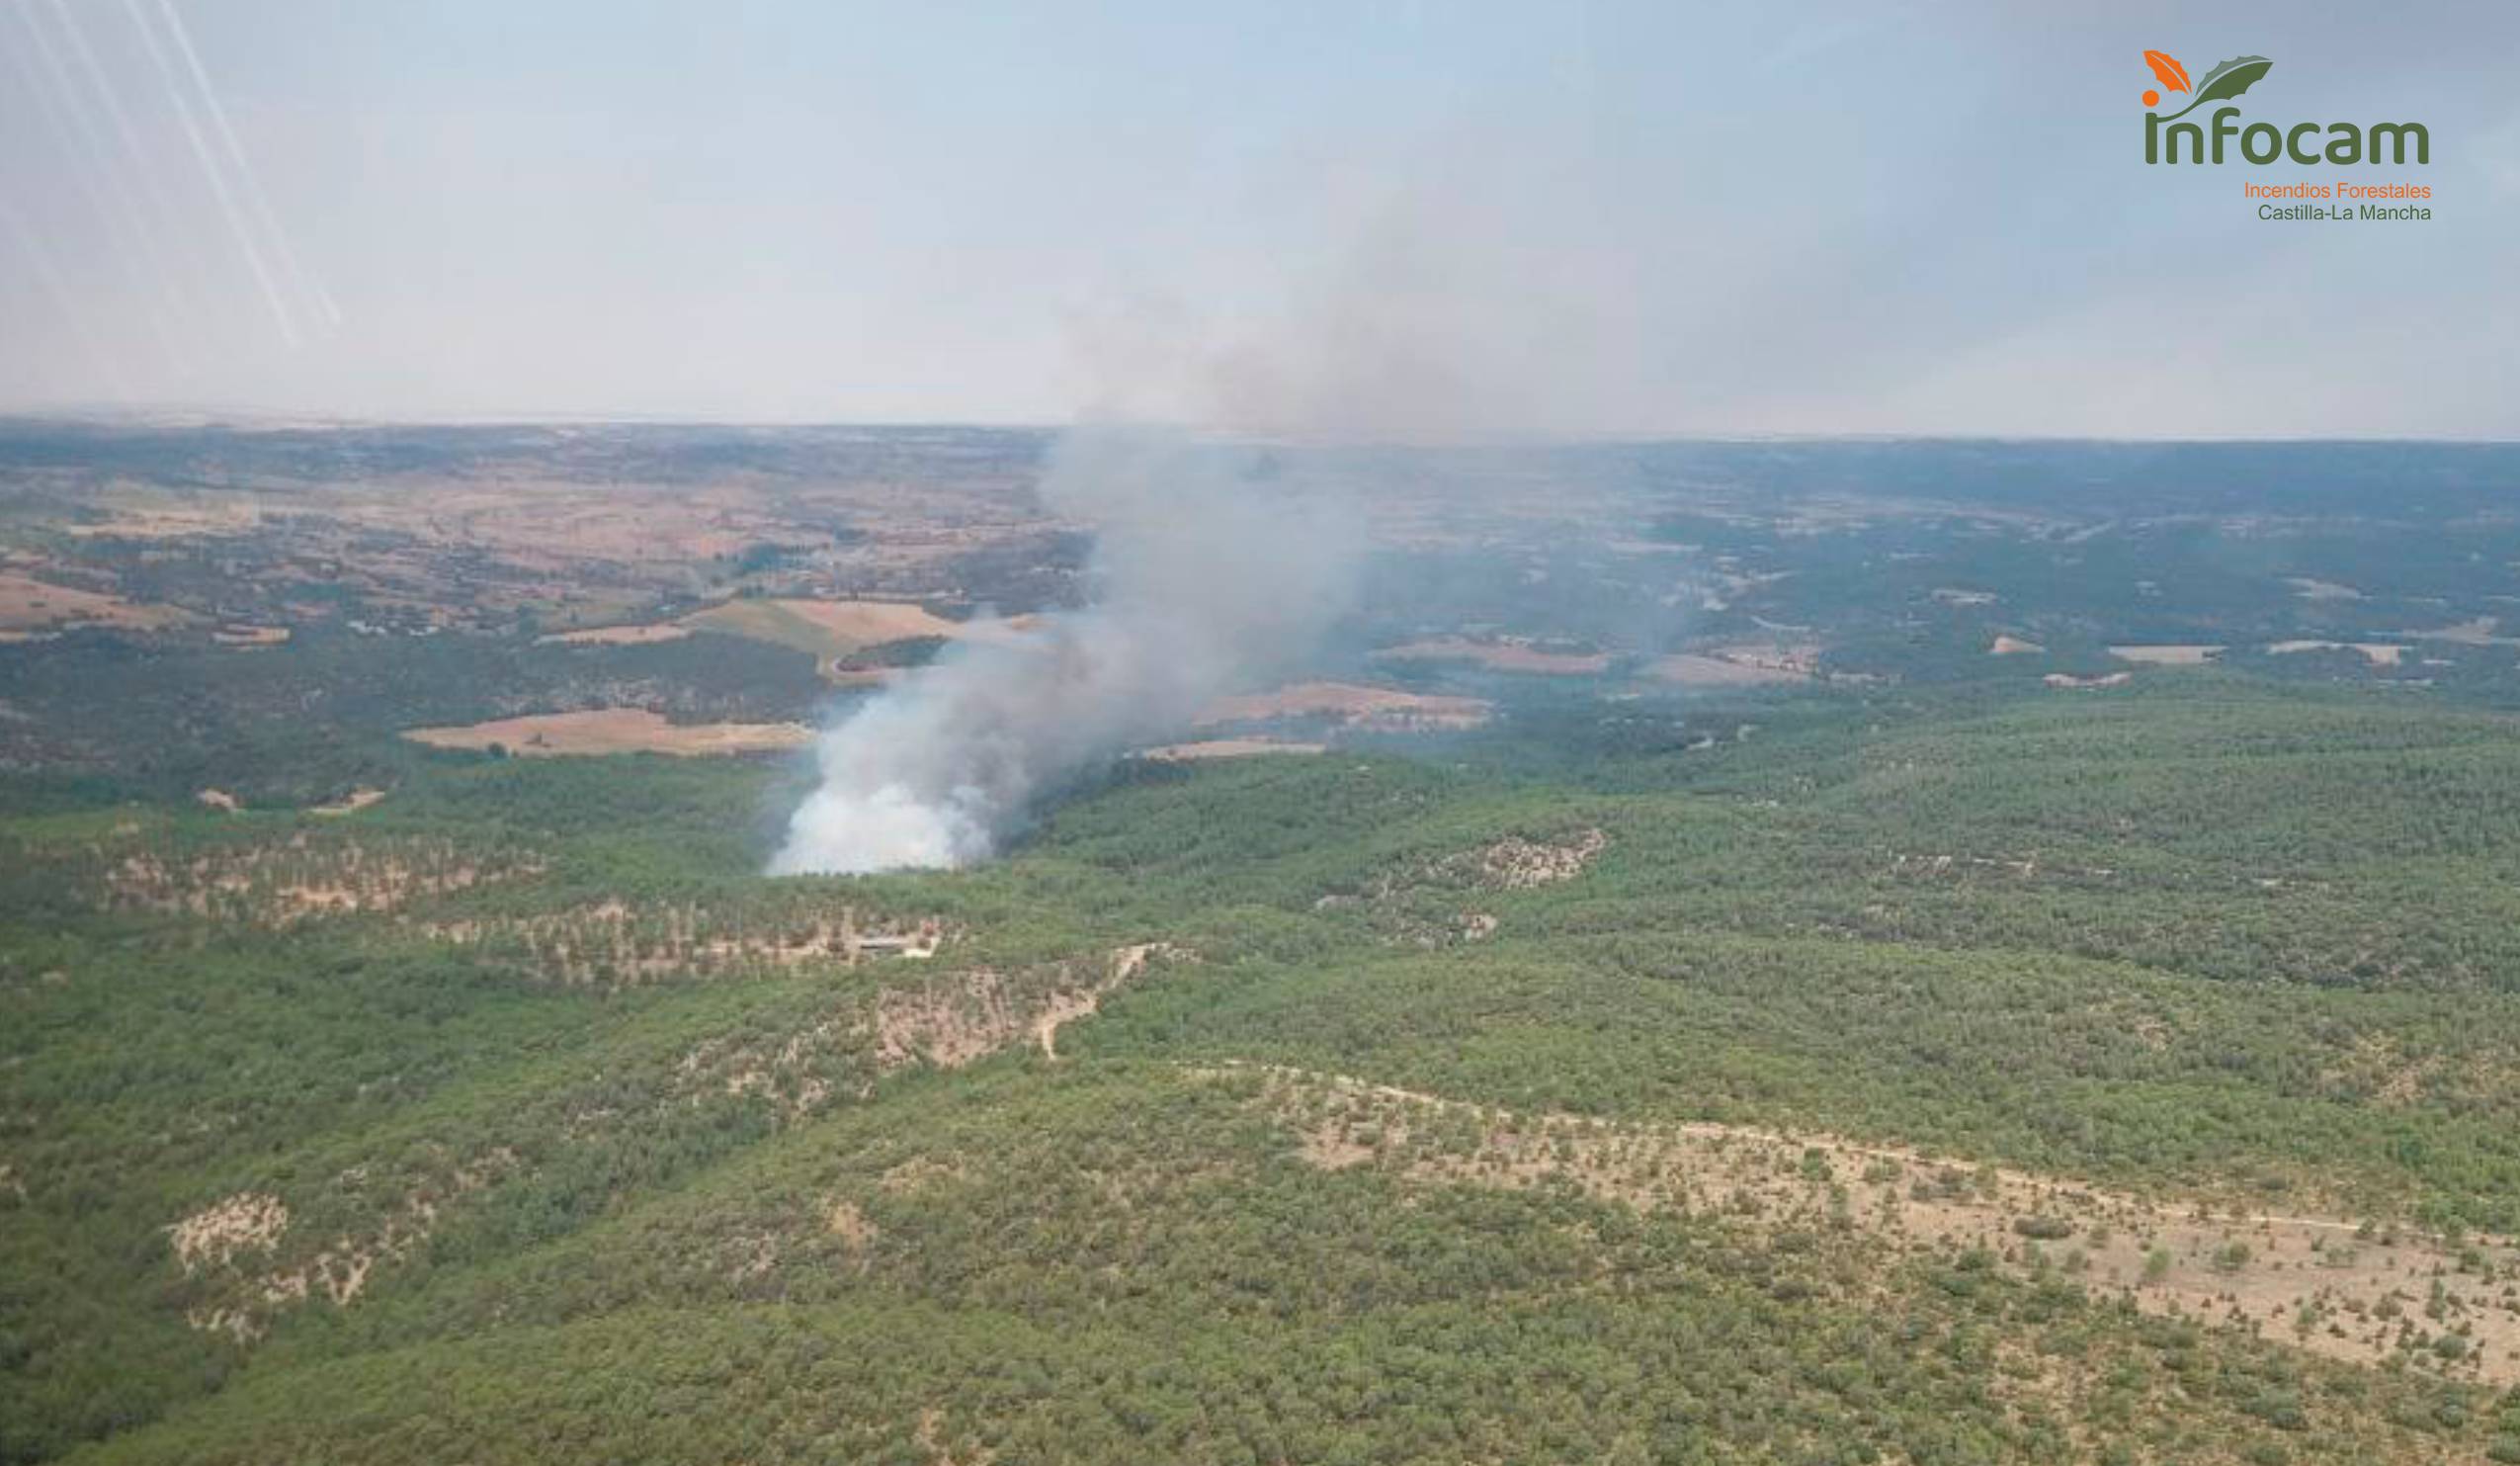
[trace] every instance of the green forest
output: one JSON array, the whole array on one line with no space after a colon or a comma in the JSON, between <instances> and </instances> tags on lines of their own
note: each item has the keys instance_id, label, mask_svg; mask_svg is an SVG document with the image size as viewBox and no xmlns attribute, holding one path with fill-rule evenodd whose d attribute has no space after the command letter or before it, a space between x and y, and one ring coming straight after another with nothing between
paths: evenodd
<instances>
[{"instance_id":1,"label":"green forest","mask_svg":"<svg viewBox=\"0 0 2520 1466\"><path fill-rule=\"evenodd\" d=\"M2149 675L2104 694L1882 689L1579 722L1548 704L1453 746L1182 765L1124 759L1052 803L1005 860L960 873L770 880L757 873L798 773L776 760L519 759L383 747L387 798L345 816L266 805L229 813L106 780L12 779L0 855L0 1459L33 1461L2050 1461L2520 1460L2520 1264L2504 1240L2520 1209L2520 724L2489 708L2203 669ZM2285 1261L2292 1216L2334 1219L2333 1242ZM2357 1296L2383 1257L2406 1280Z\"/></svg>"}]
</instances>

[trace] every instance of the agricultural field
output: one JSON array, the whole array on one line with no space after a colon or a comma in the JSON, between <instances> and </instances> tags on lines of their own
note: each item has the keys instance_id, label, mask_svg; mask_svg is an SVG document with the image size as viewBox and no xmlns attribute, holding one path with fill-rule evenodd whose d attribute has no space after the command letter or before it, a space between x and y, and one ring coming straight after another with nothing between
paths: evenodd
<instances>
[{"instance_id":1,"label":"agricultural field","mask_svg":"<svg viewBox=\"0 0 2520 1466\"><path fill-rule=\"evenodd\" d=\"M1044 444L1023 433L581 428L210 433L20 424L0 434L0 548L12 639L0 647L0 1461L2159 1462L2520 1461L2520 525L2499 511L2520 467L2510 450L1936 444L1721 444L1371 454L1322 450L1312 470L1374 487L1362 589L1314 654L1065 778L985 863L854 877L763 875L813 771L811 733L958 656L1033 654L1102 574L1085 535L1031 496ZM630 536L616 494L670 508Z\"/></svg>"}]
</instances>

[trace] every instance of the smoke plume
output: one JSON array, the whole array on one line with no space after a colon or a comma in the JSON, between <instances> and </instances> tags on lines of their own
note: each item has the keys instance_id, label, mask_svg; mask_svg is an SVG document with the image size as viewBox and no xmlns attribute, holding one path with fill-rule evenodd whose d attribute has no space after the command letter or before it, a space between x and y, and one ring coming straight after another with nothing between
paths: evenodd
<instances>
[{"instance_id":1,"label":"smoke plume","mask_svg":"<svg viewBox=\"0 0 2520 1466\"><path fill-rule=\"evenodd\" d=\"M773 872L854 872L961 865L989 856L1040 794L1102 758L1179 733L1208 700L1293 669L1347 608L1364 542L1362 493L1372 488L1373 455L1270 451L1254 439L1326 447L1465 441L1547 423L1600 302L1558 277L1562 210L1548 191L1496 189L1504 148L1463 145L1366 170L1363 189L1306 190L1322 210L1321 239L1271 304L1237 308L1138 292L1074 323L1093 420L1200 422L1237 438L1091 426L1068 432L1055 451L1040 492L1051 512L1095 529L1094 603L1018 633L959 639L939 661L895 684L819 739L820 785L796 812Z\"/></svg>"},{"instance_id":2,"label":"smoke plume","mask_svg":"<svg viewBox=\"0 0 2520 1466\"><path fill-rule=\"evenodd\" d=\"M1090 565L1098 596L1089 608L1044 616L1023 630L958 640L936 663L913 672L822 735L816 751L822 781L795 813L772 873L856 872L962 865L989 856L1040 792L1123 748L1179 732L1209 700L1284 669L1306 653L1346 606L1360 540L1328 481L1291 470L1267 450L1147 430L1088 429L1068 433L1055 450L1040 492L1052 513L1092 526L1098 538Z\"/></svg>"}]
</instances>

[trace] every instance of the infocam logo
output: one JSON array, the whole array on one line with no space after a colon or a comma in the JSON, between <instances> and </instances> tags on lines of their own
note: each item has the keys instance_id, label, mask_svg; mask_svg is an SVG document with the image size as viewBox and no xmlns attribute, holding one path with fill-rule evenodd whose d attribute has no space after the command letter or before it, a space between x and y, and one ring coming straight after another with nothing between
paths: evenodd
<instances>
[{"instance_id":1,"label":"infocam logo","mask_svg":"<svg viewBox=\"0 0 2520 1466\"><path fill-rule=\"evenodd\" d=\"M2264 56L2246 55L2225 60L2191 85L2188 71L2176 58L2160 50L2144 50L2143 57L2164 91L2189 95L2188 105L2165 117L2152 110L2162 104L2162 90L2144 90L2146 164L2190 162L2224 164L2227 145L2235 141L2239 156L2250 164L2313 164L2406 163L2411 143L2412 162L2429 165L2429 136L2423 124L2407 123L2356 124L2305 122L2285 126L2267 122L2240 123L2241 109L2235 105L2217 107L2205 123L2179 121L2210 102L2234 103L2271 72L2274 63Z\"/></svg>"}]
</instances>

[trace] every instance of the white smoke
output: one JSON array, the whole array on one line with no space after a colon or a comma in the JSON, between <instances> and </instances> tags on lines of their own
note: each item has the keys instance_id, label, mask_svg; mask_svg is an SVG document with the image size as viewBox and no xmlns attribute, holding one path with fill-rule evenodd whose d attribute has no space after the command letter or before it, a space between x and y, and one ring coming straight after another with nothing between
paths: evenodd
<instances>
[{"instance_id":1,"label":"white smoke","mask_svg":"<svg viewBox=\"0 0 2520 1466\"><path fill-rule=\"evenodd\" d=\"M1094 527L1096 602L1084 610L1046 615L1019 632L958 640L935 664L916 670L822 735L815 750L822 781L794 814L773 874L960 866L989 856L1041 792L1105 756L1181 731L1209 700L1285 669L1307 652L1347 605L1360 536L1327 480L1287 472L1269 451L1148 430L1072 431L1056 447L1040 492L1051 512Z\"/></svg>"},{"instance_id":2,"label":"white smoke","mask_svg":"<svg viewBox=\"0 0 2520 1466\"><path fill-rule=\"evenodd\" d=\"M1294 668L1346 608L1365 538L1359 501L1377 456L1315 451L1281 454L1232 440L1140 430L1081 428L1064 436L1040 490L1050 511L1096 530L1094 604L1020 633L964 639L819 739L820 785L795 813L774 873L848 872L962 865L989 856L1042 793L1099 759L1179 733L1207 701ZM1080 320L1076 336L1093 413L1120 421L1189 421L1311 447L1466 441L1545 424L1585 358L1580 327L1607 306L1589 269L1570 291L1559 221L1573 213L1550 190L1498 190L1503 148L1469 144L1368 170L1369 188L1325 191L1322 248L1305 252L1276 308L1223 309L1138 293Z\"/></svg>"}]
</instances>

